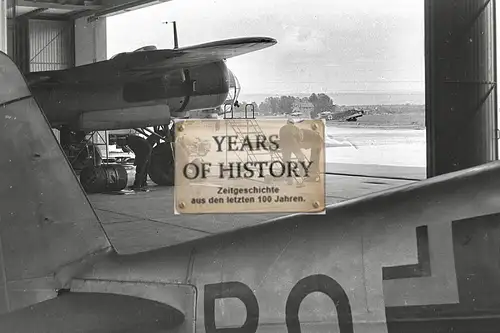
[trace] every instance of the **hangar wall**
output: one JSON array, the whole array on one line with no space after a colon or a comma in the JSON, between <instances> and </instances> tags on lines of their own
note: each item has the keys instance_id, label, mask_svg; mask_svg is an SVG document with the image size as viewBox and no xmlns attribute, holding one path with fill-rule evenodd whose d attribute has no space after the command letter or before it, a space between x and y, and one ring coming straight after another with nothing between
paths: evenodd
<instances>
[{"instance_id":1,"label":"hangar wall","mask_svg":"<svg viewBox=\"0 0 500 333\"><path fill-rule=\"evenodd\" d=\"M5 47L1 47L3 42L0 36L0 48L8 53L11 57L15 58L16 62L21 68L25 72L65 69L107 59L106 21L105 17L91 23L86 23L88 18L84 17L74 20L34 19L20 16L16 20L17 28L14 32L14 24L11 18L5 20ZM1 13L2 8L1 3L5 0L0 0L0 35L2 32L2 18L6 16ZM14 49L14 42L17 47Z\"/></svg>"},{"instance_id":2,"label":"hangar wall","mask_svg":"<svg viewBox=\"0 0 500 333\"><path fill-rule=\"evenodd\" d=\"M14 31L14 20L10 19L5 19L5 50L16 62L23 72L28 72L65 69L70 67L83 65L107 59L106 18L102 18L89 24L86 17L79 18L75 20L37 19L21 16L16 18L17 29ZM104 143L102 138L106 136L104 132L95 136L95 140ZM2 14L0 6L0 33L2 33L2 18L8 17ZM59 138L59 130L54 130L55 135ZM6 3L8 0L0 0L0 5L2 1Z\"/></svg>"},{"instance_id":3,"label":"hangar wall","mask_svg":"<svg viewBox=\"0 0 500 333\"><path fill-rule=\"evenodd\" d=\"M105 17L104 17L91 23L88 23L86 18L82 18L75 20L75 29L74 33L75 41L75 65L78 66L98 61L107 60L106 19Z\"/></svg>"},{"instance_id":4,"label":"hangar wall","mask_svg":"<svg viewBox=\"0 0 500 333\"><path fill-rule=\"evenodd\" d=\"M76 20L74 25L75 51L75 66L79 66L107 59L106 18L102 16L99 20L89 23L86 18L81 18ZM109 141L109 137L107 131L102 131L94 134L92 138L92 142L99 145L104 145ZM106 150L105 146L102 150Z\"/></svg>"},{"instance_id":5,"label":"hangar wall","mask_svg":"<svg viewBox=\"0 0 500 333\"><path fill-rule=\"evenodd\" d=\"M66 69L74 66L74 59L72 46L73 32L73 25L71 21L34 20L29 20L28 32L28 36L30 48L29 56L30 72L52 70L57 70Z\"/></svg>"},{"instance_id":6,"label":"hangar wall","mask_svg":"<svg viewBox=\"0 0 500 333\"><path fill-rule=\"evenodd\" d=\"M13 20L7 20L7 32L6 39L7 43L6 47L7 53L10 57L13 57L13 47L14 49L13 41L13 37L12 39L13 33L14 25L12 21Z\"/></svg>"},{"instance_id":7,"label":"hangar wall","mask_svg":"<svg viewBox=\"0 0 500 333\"><path fill-rule=\"evenodd\" d=\"M13 40L14 30L12 19L8 19L8 54L15 58L19 66L26 72L64 69L107 59L106 45L106 19L102 18L92 23L87 23L86 18L81 18L74 21L38 19L21 19L17 22L16 40L17 48L15 53Z\"/></svg>"},{"instance_id":8,"label":"hangar wall","mask_svg":"<svg viewBox=\"0 0 500 333\"><path fill-rule=\"evenodd\" d=\"M426 118L427 140L427 175L431 177L487 163L498 159L497 124L497 116L496 15L495 0L445 0L441 1L425 0L426 48Z\"/></svg>"},{"instance_id":9,"label":"hangar wall","mask_svg":"<svg viewBox=\"0 0 500 333\"><path fill-rule=\"evenodd\" d=\"M0 0L0 50L4 52L7 52L7 36L8 32L7 23L7 0Z\"/></svg>"}]
</instances>

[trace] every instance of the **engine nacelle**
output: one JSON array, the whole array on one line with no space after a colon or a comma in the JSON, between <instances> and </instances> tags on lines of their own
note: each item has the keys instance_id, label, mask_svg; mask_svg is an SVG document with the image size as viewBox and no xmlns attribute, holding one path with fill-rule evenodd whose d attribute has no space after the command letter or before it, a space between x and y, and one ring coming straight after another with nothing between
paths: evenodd
<instances>
[{"instance_id":1,"label":"engine nacelle","mask_svg":"<svg viewBox=\"0 0 500 333\"><path fill-rule=\"evenodd\" d=\"M86 112L81 114L78 120L77 128L84 131L107 130L127 129L134 128L139 128L164 125L169 124L171 119L169 107L165 104L161 105L157 105L134 107L120 109L106 110L94 112Z\"/></svg>"}]
</instances>

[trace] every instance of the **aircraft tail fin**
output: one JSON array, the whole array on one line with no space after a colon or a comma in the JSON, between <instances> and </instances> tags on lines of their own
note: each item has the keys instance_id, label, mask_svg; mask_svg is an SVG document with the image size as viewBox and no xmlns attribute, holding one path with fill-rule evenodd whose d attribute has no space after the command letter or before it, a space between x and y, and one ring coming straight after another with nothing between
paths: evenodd
<instances>
[{"instance_id":1,"label":"aircraft tail fin","mask_svg":"<svg viewBox=\"0 0 500 333\"><path fill-rule=\"evenodd\" d=\"M112 250L110 243L98 219L61 148L45 116L28 89L25 79L11 59L5 54L0 52L0 247L0 313L8 312L56 297L59 289L65 288L65 276L69 277L77 269L100 253Z\"/></svg>"}]
</instances>

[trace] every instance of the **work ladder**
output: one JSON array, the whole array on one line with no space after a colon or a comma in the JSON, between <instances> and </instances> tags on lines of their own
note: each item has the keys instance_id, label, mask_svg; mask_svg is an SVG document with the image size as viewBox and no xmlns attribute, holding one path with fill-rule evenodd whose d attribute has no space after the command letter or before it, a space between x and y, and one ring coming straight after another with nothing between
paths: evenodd
<instances>
[{"instance_id":1,"label":"work ladder","mask_svg":"<svg viewBox=\"0 0 500 333\"><path fill-rule=\"evenodd\" d=\"M261 135L265 137L266 135L255 118L255 109L253 104L246 104L243 112L240 111L240 114L235 117L233 104L230 111L224 114L224 119L229 120L225 123L229 123L232 129L238 137L239 143L243 143L246 136L256 137ZM243 153L234 152L238 158L240 162L257 162L262 161L264 156L268 156L267 160L270 162L277 161L283 162L283 156L277 151L266 150L255 152L245 146L244 151L246 159ZM304 177L295 177L294 175L293 179L297 185L302 185L304 181ZM226 164L228 164L227 152L226 149ZM242 125L242 120L246 120L243 126ZM256 145L256 142L252 141L252 145ZM226 133L228 132L228 128L226 128ZM255 166L255 170L259 167Z\"/></svg>"}]
</instances>

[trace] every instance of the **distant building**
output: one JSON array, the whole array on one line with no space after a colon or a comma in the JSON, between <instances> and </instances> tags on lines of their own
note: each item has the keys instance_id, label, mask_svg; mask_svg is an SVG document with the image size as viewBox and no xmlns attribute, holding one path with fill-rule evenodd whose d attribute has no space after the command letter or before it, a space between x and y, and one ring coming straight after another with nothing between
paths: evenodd
<instances>
[{"instance_id":1,"label":"distant building","mask_svg":"<svg viewBox=\"0 0 500 333\"><path fill-rule=\"evenodd\" d=\"M307 101L295 101L292 107L292 113L301 113L304 118L311 118L311 114L314 110L314 106L311 102Z\"/></svg>"}]
</instances>

